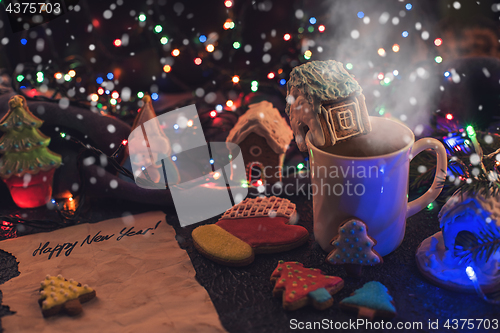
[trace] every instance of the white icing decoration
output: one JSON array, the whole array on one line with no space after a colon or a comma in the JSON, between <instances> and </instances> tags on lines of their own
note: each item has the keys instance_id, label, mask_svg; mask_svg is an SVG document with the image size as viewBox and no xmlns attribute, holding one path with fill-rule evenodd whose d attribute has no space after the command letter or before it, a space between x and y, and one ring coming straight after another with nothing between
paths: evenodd
<instances>
[{"instance_id":1,"label":"white icing decoration","mask_svg":"<svg viewBox=\"0 0 500 333\"><path fill-rule=\"evenodd\" d=\"M293 138L293 132L279 112L270 102L263 101L259 103L251 104L245 114L242 115L227 137L226 142L230 142L238 144L242 142L250 133L255 133L265 138L266 142L273 151L278 154L284 154L289 144ZM266 115L262 118L260 114Z\"/></svg>"},{"instance_id":2,"label":"white icing decoration","mask_svg":"<svg viewBox=\"0 0 500 333\"><path fill-rule=\"evenodd\" d=\"M467 264L463 263L459 265L459 259L453 255L453 251L446 250L443 239L442 232L439 232L424 240L417 251L416 258L420 264L420 268L444 283L452 283L473 290L473 286L465 271ZM500 284L500 251L498 251L485 263L480 263L474 267L479 283L484 286L494 286ZM438 243L434 246L434 250L431 250L434 238Z\"/></svg>"},{"instance_id":3,"label":"white icing decoration","mask_svg":"<svg viewBox=\"0 0 500 333\"><path fill-rule=\"evenodd\" d=\"M482 229L484 225L494 222L499 229L500 227L500 196L496 197L490 196L486 199L481 195L473 196L466 194L461 195L456 192L446 203L442 208L439 214L440 225L443 231L443 237L447 249L453 249L456 236L461 230L466 230L476 234Z\"/></svg>"}]
</instances>

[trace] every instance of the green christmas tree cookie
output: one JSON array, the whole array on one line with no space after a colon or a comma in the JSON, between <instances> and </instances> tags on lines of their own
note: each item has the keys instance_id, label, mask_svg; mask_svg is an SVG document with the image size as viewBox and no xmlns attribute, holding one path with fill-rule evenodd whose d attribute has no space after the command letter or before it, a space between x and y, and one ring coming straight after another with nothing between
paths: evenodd
<instances>
[{"instance_id":1,"label":"green christmas tree cookie","mask_svg":"<svg viewBox=\"0 0 500 333\"><path fill-rule=\"evenodd\" d=\"M0 154L4 154L0 159L0 176L8 186L14 202L21 208L29 208L36 207L46 204L52 195L52 182L54 171L61 163L61 156L48 149L50 138L42 134L38 128L44 123L31 113L23 96L15 95L9 101L9 111L0 121L0 131L5 133L0 139Z\"/></svg>"},{"instance_id":2,"label":"green christmas tree cookie","mask_svg":"<svg viewBox=\"0 0 500 333\"><path fill-rule=\"evenodd\" d=\"M361 288L355 291L351 296L346 298L340 302L340 307L347 310L357 312L358 314L358 318L372 320L376 317L380 318L391 319L396 316L396 309L393 303L393 299L384 285L376 281L372 281L367 283Z\"/></svg>"}]
</instances>

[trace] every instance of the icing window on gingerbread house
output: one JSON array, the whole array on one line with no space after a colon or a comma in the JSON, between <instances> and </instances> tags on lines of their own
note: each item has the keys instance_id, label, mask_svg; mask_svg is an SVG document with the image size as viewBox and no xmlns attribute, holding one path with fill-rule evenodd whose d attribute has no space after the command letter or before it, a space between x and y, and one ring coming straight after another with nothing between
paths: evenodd
<instances>
[{"instance_id":1,"label":"icing window on gingerbread house","mask_svg":"<svg viewBox=\"0 0 500 333\"><path fill-rule=\"evenodd\" d=\"M251 155L256 157L260 155L261 155L262 151L262 149L258 146L255 145L251 147L249 151Z\"/></svg>"},{"instance_id":2,"label":"icing window on gingerbread house","mask_svg":"<svg viewBox=\"0 0 500 333\"><path fill-rule=\"evenodd\" d=\"M341 111L337 113L337 115L341 129L346 130L351 129L354 125L354 124L351 111L349 110L345 110L347 111Z\"/></svg>"}]
</instances>

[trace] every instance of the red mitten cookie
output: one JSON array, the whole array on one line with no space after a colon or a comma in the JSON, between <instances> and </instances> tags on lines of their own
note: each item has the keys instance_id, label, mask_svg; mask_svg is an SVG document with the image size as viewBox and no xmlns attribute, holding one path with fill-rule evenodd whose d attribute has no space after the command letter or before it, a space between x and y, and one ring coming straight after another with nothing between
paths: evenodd
<instances>
[{"instance_id":1,"label":"red mitten cookie","mask_svg":"<svg viewBox=\"0 0 500 333\"><path fill-rule=\"evenodd\" d=\"M195 229L192 234L194 244L201 254L216 262L233 266L242 266L253 262L254 254L283 252L297 247L305 243L309 238L309 233L304 227L288 223L296 218L295 205L288 200L272 196L267 198L246 199L226 212L216 224L211 226L201 226ZM236 240L248 244L252 251L251 255L246 247ZM215 237L207 237L208 232ZM232 235L237 239L232 239Z\"/></svg>"},{"instance_id":2,"label":"red mitten cookie","mask_svg":"<svg viewBox=\"0 0 500 333\"><path fill-rule=\"evenodd\" d=\"M81 313L83 310L80 304L90 300L96 297L96 292L91 288L86 285L83 286L79 283L70 279L69 281L60 275L56 277L47 275L44 281L41 282L39 304L42 310L43 317L47 317L55 315L63 311L67 314L72 316Z\"/></svg>"},{"instance_id":3,"label":"red mitten cookie","mask_svg":"<svg viewBox=\"0 0 500 333\"><path fill-rule=\"evenodd\" d=\"M280 260L278 265L272 274L271 278L271 282L275 283L273 291L273 296L283 298L283 309L291 311L296 310L311 303L316 309L323 310L329 307L333 304L333 299L331 295L336 293L343 288L344 282L341 278L334 276L330 276L324 275L319 269L311 268L304 268L302 264L298 262L285 262Z\"/></svg>"}]
</instances>

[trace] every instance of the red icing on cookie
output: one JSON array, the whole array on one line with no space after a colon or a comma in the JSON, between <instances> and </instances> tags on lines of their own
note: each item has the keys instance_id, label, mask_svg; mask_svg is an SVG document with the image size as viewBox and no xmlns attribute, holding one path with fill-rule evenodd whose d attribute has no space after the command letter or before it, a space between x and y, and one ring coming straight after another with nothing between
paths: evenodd
<instances>
[{"instance_id":1,"label":"red icing on cookie","mask_svg":"<svg viewBox=\"0 0 500 333\"><path fill-rule=\"evenodd\" d=\"M281 260L277 267L272 273L271 278L276 278L275 290L280 289L284 290L284 300L289 303L291 303L308 296L309 293L322 288L329 289L343 282L343 281L340 277L323 275L321 270L313 268L304 268L302 263L294 262L283 262Z\"/></svg>"},{"instance_id":2,"label":"red icing on cookie","mask_svg":"<svg viewBox=\"0 0 500 333\"><path fill-rule=\"evenodd\" d=\"M304 227L296 225L287 225L289 219L285 217L256 217L252 218L232 219L221 219L215 224L249 244L253 248L268 246L279 246L297 242L308 236L308 232Z\"/></svg>"}]
</instances>

